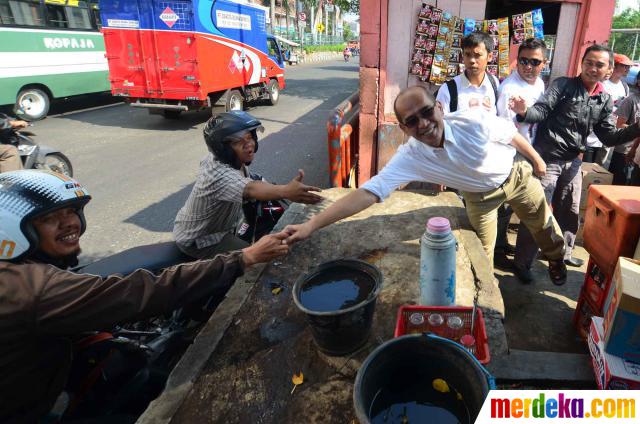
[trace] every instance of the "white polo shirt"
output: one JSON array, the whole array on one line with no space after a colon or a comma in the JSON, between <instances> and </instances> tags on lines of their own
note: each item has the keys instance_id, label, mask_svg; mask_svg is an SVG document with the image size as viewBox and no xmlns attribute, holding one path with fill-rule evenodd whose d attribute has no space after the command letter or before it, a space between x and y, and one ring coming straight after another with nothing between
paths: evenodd
<instances>
[{"instance_id":1,"label":"white polo shirt","mask_svg":"<svg viewBox=\"0 0 640 424\"><path fill-rule=\"evenodd\" d=\"M516 150L510 143L517 131L514 124L509 120L498 117L480 108L474 108L471 110L452 113L444 117L444 134L445 138L443 147L434 148L411 137L407 143L402 145L381 172L362 185L362 188L374 194L382 201L401 185L414 181L430 182L444 185L467 192L486 192L496 188L506 181L512 170Z\"/></svg>"},{"instance_id":2,"label":"white polo shirt","mask_svg":"<svg viewBox=\"0 0 640 424\"><path fill-rule=\"evenodd\" d=\"M502 82L499 88L499 96L497 106L498 116L513 120L514 123L519 132L531 143L533 139L533 134L530 124L522 122L517 122L516 117L516 113L509 108L509 99L514 96L519 96L525 99L527 107L531 107L538 100L544 95L545 89L544 82L538 77L534 84L530 84L521 77L517 71L514 71Z\"/></svg>"},{"instance_id":3,"label":"white polo shirt","mask_svg":"<svg viewBox=\"0 0 640 424\"><path fill-rule=\"evenodd\" d=\"M494 114L498 114L495 106L496 102L496 96L489 78L493 78L496 83L496 87L500 87L498 79L490 75L486 74L482 82L479 87L472 85L467 78L464 73L453 78L457 86L458 94L458 106L457 111L464 111L476 106L482 106L484 101L488 106L484 108ZM450 93L447 85L443 84L439 89L436 100L441 102L445 114L450 113L449 104L450 106Z\"/></svg>"}]
</instances>

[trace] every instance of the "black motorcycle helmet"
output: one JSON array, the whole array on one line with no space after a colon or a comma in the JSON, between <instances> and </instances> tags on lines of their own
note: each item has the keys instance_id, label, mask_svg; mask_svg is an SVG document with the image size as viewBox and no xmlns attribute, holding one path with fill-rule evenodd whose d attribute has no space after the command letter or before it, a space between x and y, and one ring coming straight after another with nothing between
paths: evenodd
<instances>
[{"instance_id":1,"label":"black motorcycle helmet","mask_svg":"<svg viewBox=\"0 0 640 424\"><path fill-rule=\"evenodd\" d=\"M236 156L231 147L232 137L235 134L246 131L251 131L255 141L255 152L258 152L258 142L257 131L262 132L264 129L260 121L244 111L232 111L218 114L209 119L203 130L205 141L210 151L215 155L216 159L237 169L242 165L237 163Z\"/></svg>"}]
</instances>

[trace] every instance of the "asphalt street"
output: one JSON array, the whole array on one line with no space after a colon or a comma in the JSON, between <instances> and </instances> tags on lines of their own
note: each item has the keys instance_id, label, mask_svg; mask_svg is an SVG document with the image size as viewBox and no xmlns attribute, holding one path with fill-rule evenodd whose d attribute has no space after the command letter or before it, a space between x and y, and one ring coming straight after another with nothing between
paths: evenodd
<instances>
[{"instance_id":1,"label":"asphalt street","mask_svg":"<svg viewBox=\"0 0 640 424\"><path fill-rule=\"evenodd\" d=\"M207 153L202 134L203 125L210 116L210 111L186 113L178 120L168 120L111 100L103 95L92 98L80 98L57 105L52 110L53 115L33 126L38 142L58 148L71 159L74 169L74 176L88 188L93 198L86 209L88 229L82 239L82 264L132 247L171 239L173 220L189 193L198 171L200 161ZM252 169L272 182L285 183L295 176L299 168L305 169L305 183L327 188L329 183L326 123L331 110L358 89L358 65L356 61L346 62L335 60L286 68L287 86L276 106L251 105L248 111L260 119L265 128Z\"/></svg>"}]
</instances>

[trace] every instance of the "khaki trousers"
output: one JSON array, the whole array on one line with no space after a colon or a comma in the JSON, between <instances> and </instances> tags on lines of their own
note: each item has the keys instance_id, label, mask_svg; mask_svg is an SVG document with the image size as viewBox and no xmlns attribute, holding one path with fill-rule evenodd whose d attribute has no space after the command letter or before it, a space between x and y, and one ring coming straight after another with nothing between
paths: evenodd
<instances>
[{"instance_id":1,"label":"khaki trousers","mask_svg":"<svg viewBox=\"0 0 640 424\"><path fill-rule=\"evenodd\" d=\"M554 260L562 260L565 248L563 235L547 203L540 181L534 177L531 165L521 157L517 156L514 163L510 176L501 186L491 191L480 193L461 192L465 200L467 215L481 242L492 266L497 229L498 208L506 202L510 204L515 213L529 230L547 259Z\"/></svg>"},{"instance_id":2,"label":"khaki trousers","mask_svg":"<svg viewBox=\"0 0 640 424\"><path fill-rule=\"evenodd\" d=\"M23 168L19 153L16 147L12 145L8 144L0 144L0 172L7 172L11 171L20 170Z\"/></svg>"}]
</instances>

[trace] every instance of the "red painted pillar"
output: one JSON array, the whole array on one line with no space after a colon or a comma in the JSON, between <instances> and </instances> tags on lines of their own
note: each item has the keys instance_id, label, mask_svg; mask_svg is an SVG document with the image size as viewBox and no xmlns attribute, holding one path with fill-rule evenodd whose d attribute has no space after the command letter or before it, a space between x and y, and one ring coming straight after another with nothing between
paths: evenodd
<instances>
[{"instance_id":1,"label":"red painted pillar","mask_svg":"<svg viewBox=\"0 0 640 424\"><path fill-rule=\"evenodd\" d=\"M358 166L358 183L362 184L376 174L377 138L377 129L384 110L383 98L385 74L387 41L387 14L388 0L360 0L360 37L361 45L360 68L360 100Z\"/></svg>"},{"instance_id":2,"label":"red painted pillar","mask_svg":"<svg viewBox=\"0 0 640 424\"><path fill-rule=\"evenodd\" d=\"M603 44L607 45L610 34L615 6L615 0L568 0L571 2L581 4L576 27L576 33L574 38L568 75L577 75L580 71L580 65L582 56L587 47L595 43Z\"/></svg>"}]
</instances>

